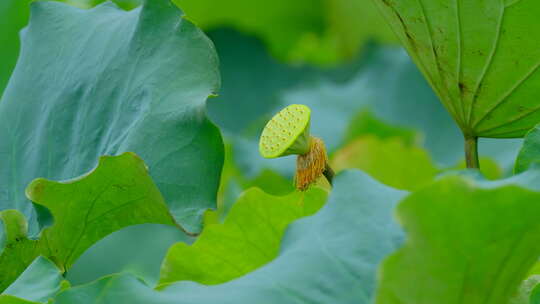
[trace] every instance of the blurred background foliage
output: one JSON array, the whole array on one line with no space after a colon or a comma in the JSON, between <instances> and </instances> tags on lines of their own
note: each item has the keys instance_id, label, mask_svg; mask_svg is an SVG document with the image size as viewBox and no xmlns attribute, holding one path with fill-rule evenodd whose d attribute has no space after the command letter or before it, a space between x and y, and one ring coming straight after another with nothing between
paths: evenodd
<instances>
[{"instance_id":1,"label":"blurred background foliage","mask_svg":"<svg viewBox=\"0 0 540 304\"><path fill-rule=\"evenodd\" d=\"M257 146L258 136L267 119L285 105L296 103L306 104L312 108L312 133L325 141L337 171L348 168L360 168L382 182L397 188L410 190L429 182L442 172L463 167L463 144L459 130L382 19L370 0L338 0L256 1L174 0L192 22L203 28L215 44L221 61L222 87L218 96L208 101L208 115L221 129L225 139L226 157L219 197L218 215L221 220L244 189L256 186L274 195L284 195L292 190L293 157L270 160L260 158ZM191 238L170 227L155 225L142 225L128 228L108 236L85 253L67 275L73 284L87 282L109 273L124 271L134 272L151 283L157 280L159 265L168 247L177 241L192 242ZM0 95L15 65L19 50L19 32L28 21L30 0L1 0L0 8ZM481 140L480 149L484 174L493 179L510 173L521 140ZM83 8L88 8L103 2L91 0L63 0L68 3ZM133 9L139 4L139 0L115 0L122 8ZM117 248L133 254L126 257Z\"/></svg>"},{"instance_id":2,"label":"blurred background foliage","mask_svg":"<svg viewBox=\"0 0 540 304\"><path fill-rule=\"evenodd\" d=\"M187 0L173 0L177 5L183 9L190 19L206 30L211 30L221 27L230 27L257 37L262 40L272 54L278 58L290 62L307 62L319 65L331 65L353 59L368 39L386 43L397 43L396 39L382 19L370 0L301 0L293 1L281 0L261 2L245 0L220 1L206 0L197 1Z\"/></svg>"}]
</instances>

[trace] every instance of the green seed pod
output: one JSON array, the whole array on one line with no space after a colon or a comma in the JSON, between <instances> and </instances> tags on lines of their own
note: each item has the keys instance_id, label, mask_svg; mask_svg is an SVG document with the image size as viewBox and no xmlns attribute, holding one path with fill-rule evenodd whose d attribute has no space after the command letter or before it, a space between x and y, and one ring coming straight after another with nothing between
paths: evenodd
<instances>
[{"instance_id":1,"label":"green seed pod","mask_svg":"<svg viewBox=\"0 0 540 304\"><path fill-rule=\"evenodd\" d=\"M262 156L266 158L273 158L295 154L298 155L297 160L297 165L295 177L295 182L297 189L304 191L320 177L324 175L331 185L334 173L328 164L328 160L324 143L321 139L309 135L310 116L311 112L307 106L303 105L293 104L283 109L270 120L265 127L260 138L259 149Z\"/></svg>"},{"instance_id":2,"label":"green seed pod","mask_svg":"<svg viewBox=\"0 0 540 304\"><path fill-rule=\"evenodd\" d=\"M259 150L261 155L265 158L275 158L293 154L302 155L310 151L310 136L309 132L310 118L311 111L307 106L303 105L294 104L288 106L275 115L266 125L262 133L259 144Z\"/></svg>"}]
</instances>

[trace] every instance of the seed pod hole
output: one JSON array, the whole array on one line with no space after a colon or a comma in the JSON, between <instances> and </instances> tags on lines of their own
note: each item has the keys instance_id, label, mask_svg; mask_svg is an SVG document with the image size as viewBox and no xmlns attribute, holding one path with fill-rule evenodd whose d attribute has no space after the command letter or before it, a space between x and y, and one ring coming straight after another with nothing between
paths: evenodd
<instances>
[{"instance_id":1,"label":"seed pod hole","mask_svg":"<svg viewBox=\"0 0 540 304\"><path fill-rule=\"evenodd\" d=\"M304 154L309 151L310 143L309 127L311 110L305 105L293 104L283 109L278 113L268 122L263 131L260 139L259 148L261 155L266 158L274 158L294 154Z\"/></svg>"}]
</instances>

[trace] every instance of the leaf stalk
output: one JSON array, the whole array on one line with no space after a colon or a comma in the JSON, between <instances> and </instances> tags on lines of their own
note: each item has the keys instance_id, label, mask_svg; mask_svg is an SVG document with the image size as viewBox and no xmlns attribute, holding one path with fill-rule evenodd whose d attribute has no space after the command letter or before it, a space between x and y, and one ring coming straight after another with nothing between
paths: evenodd
<instances>
[{"instance_id":1,"label":"leaf stalk","mask_svg":"<svg viewBox=\"0 0 540 304\"><path fill-rule=\"evenodd\" d=\"M480 168L479 164L478 149L478 137L474 136L472 137L465 137L465 152L466 166L467 168L478 169Z\"/></svg>"}]
</instances>

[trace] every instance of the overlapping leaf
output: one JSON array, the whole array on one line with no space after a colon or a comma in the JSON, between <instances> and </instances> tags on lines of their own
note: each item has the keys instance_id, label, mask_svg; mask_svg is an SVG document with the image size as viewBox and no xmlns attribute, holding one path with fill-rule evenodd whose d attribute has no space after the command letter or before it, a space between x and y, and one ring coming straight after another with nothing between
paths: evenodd
<instances>
[{"instance_id":1,"label":"overlapping leaf","mask_svg":"<svg viewBox=\"0 0 540 304\"><path fill-rule=\"evenodd\" d=\"M515 293L531 267L535 264L540 254L540 223L537 216L540 212L540 171L529 171L523 174L504 180L489 182L477 182L468 177L448 176L425 188L408 196L398 207L398 216L408 234L406 245L384 261L377 299L377 303L423 304L480 303L506 304Z\"/></svg>"},{"instance_id":2,"label":"overlapping leaf","mask_svg":"<svg viewBox=\"0 0 540 304\"><path fill-rule=\"evenodd\" d=\"M223 224L209 225L203 232L196 242L190 246L181 242L174 245L170 248L163 262L160 283L168 283L178 281L193 281L205 284L216 284L223 283L242 276L267 263L277 256L282 238L286 228L292 222L302 217L311 215L321 208L325 201L327 194L325 190L316 187L304 192L297 191L285 196L274 196L266 193L257 188L246 190L233 206Z\"/></svg>"},{"instance_id":3,"label":"overlapping leaf","mask_svg":"<svg viewBox=\"0 0 540 304\"><path fill-rule=\"evenodd\" d=\"M540 83L539 59L540 51L537 44L540 34L537 24L540 11L540 3L533 1L507 0L503 1L387 0L374 0L381 10L420 69L466 136L473 136L502 138L521 137L540 120L540 107L537 100L540 96L537 88Z\"/></svg>"},{"instance_id":4,"label":"overlapping leaf","mask_svg":"<svg viewBox=\"0 0 540 304\"><path fill-rule=\"evenodd\" d=\"M57 293L61 291L63 279L61 270L52 262L46 258L39 256L28 267L15 282L12 283L0 296L0 304L27 303L47 303L49 299L52 299Z\"/></svg>"},{"instance_id":5,"label":"overlapping leaf","mask_svg":"<svg viewBox=\"0 0 540 304\"><path fill-rule=\"evenodd\" d=\"M34 240L28 239L27 235L28 231L28 226L25 217L18 210L5 210L0 213L0 219L2 223L0 226L0 240L2 241L0 245L0 264L2 271L0 274L0 291L2 291L14 281L39 254L38 243Z\"/></svg>"},{"instance_id":6,"label":"overlapping leaf","mask_svg":"<svg viewBox=\"0 0 540 304\"><path fill-rule=\"evenodd\" d=\"M31 234L37 233L35 216L24 194L24 188L33 178L42 177L58 180L72 178L90 170L100 155L113 155L132 150L144 158L175 219L191 232L200 231L203 211L215 205L215 199L223 157L220 133L205 117L205 101L219 86L218 60L213 46L200 30L182 17L182 13L168 0L149 1L143 7L127 12L107 3L90 10L83 10L55 2L37 2L32 4L32 18L22 37L22 50L20 59L0 104L0 209L16 208L29 217Z\"/></svg>"},{"instance_id":7,"label":"overlapping leaf","mask_svg":"<svg viewBox=\"0 0 540 304\"><path fill-rule=\"evenodd\" d=\"M378 263L387 254L395 249L402 242L402 232L392 218L392 211L396 204L406 193L382 185L359 171L346 171L336 177L335 186L326 205L316 214L293 223L287 231L281 246L280 254L275 260L253 272L225 284L210 286L205 286L190 282L175 283L159 291L152 290L143 282L128 275L114 275L84 286L76 287L61 293L56 299L56 303L93 303L99 294L100 301L115 303L185 303L202 304L211 303L234 304L253 303L265 304L284 303L369 303L375 286L375 274Z\"/></svg>"},{"instance_id":8,"label":"overlapping leaf","mask_svg":"<svg viewBox=\"0 0 540 304\"><path fill-rule=\"evenodd\" d=\"M38 240L32 240L27 237L26 224L22 215L17 210L9 210L1 212L1 218L4 223L6 241L0 254L0 291L9 285L37 256L42 255L55 262L62 271L66 271L81 254L98 240L115 231L127 226L148 223L175 225L161 194L149 175L143 161L131 152L115 157L102 157L97 168L93 171L79 179L66 182L55 182L43 179L35 179L27 189L27 196L36 203L47 208L54 218L54 224L42 231Z\"/></svg>"}]
</instances>

